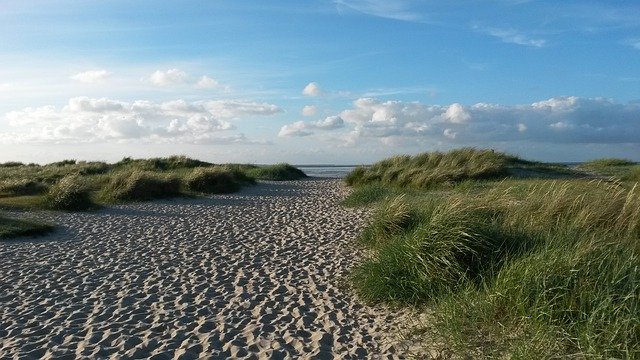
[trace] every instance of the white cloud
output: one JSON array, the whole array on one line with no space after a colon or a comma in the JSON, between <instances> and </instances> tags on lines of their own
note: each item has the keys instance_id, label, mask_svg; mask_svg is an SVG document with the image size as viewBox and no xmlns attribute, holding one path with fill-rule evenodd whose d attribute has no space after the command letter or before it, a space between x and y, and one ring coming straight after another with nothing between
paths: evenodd
<instances>
[{"instance_id":1,"label":"white cloud","mask_svg":"<svg viewBox=\"0 0 640 360\"><path fill-rule=\"evenodd\" d=\"M527 131L528 127L524 124L522 123L518 123L517 127L518 131L522 133L526 131Z\"/></svg>"},{"instance_id":2,"label":"white cloud","mask_svg":"<svg viewBox=\"0 0 640 360\"><path fill-rule=\"evenodd\" d=\"M313 97L317 97L321 95L322 95L322 91L319 86L316 82L311 82L307 85L306 85L302 92L303 95Z\"/></svg>"},{"instance_id":3,"label":"white cloud","mask_svg":"<svg viewBox=\"0 0 640 360\"><path fill-rule=\"evenodd\" d=\"M185 83L188 77L187 73L176 68L164 71L158 70L150 75L149 80L152 84L159 87L163 87L173 85L177 85Z\"/></svg>"},{"instance_id":4,"label":"white cloud","mask_svg":"<svg viewBox=\"0 0 640 360\"><path fill-rule=\"evenodd\" d=\"M344 127L345 123L343 119L339 116L332 116L313 122L308 122L300 121L283 126L277 136L283 137L302 136L308 136L314 134L313 130L335 130Z\"/></svg>"},{"instance_id":5,"label":"white cloud","mask_svg":"<svg viewBox=\"0 0 640 360\"><path fill-rule=\"evenodd\" d=\"M204 107L209 111L221 117L221 118L230 119L253 115L262 116L274 115L283 112L281 108L273 104L252 102L233 100L218 100L214 101L207 101L203 103Z\"/></svg>"},{"instance_id":6,"label":"white cloud","mask_svg":"<svg viewBox=\"0 0 640 360\"><path fill-rule=\"evenodd\" d=\"M458 124L462 124L467 122L471 119L471 115L464 109L462 105L458 103L454 103L448 107L444 115L444 119L449 122Z\"/></svg>"},{"instance_id":7,"label":"white cloud","mask_svg":"<svg viewBox=\"0 0 640 360\"><path fill-rule=\"evenodd\" d=\"M424 18L420 14L409 9L409 3L404 0L333 0L338 9L347 8L369 15L384 18L405 21L420 21Z\"/></svg>"},{"instance_id":8,"label":"white cloud","mask_svg":"<svg viewBox=\"0 0 640 360\"><path fill-rule=\"evenodd\" d=\"M211 89L215 88L219 86L219 82L216 80L210 77L206 76L202 76L198 81L195 86L198 88L203 89Z\"/></svg>"},{"instance_id":9,"label":"white cloud","mask_svg":"<svg viewBox=\"0 0 640 360\"><path fill-rule=\"evenodd\" d=\"M608 99L598 98L558 97L526 105L502 105L479 103L471 106L458 104L444 105L429 105L416 102L389 101L383 102L369 98L361 98L354 101L352 107L337 114L335 125L327 119L317 122L299 122L284 126L280 132L279 136L304 136L322 128L322 122L327 122L327 128L344 129L338 132L338 137L351 144L356 144L359 140L370 139L382 140L392 138L401 143L403 138L408 143L414 140L433 144L454 142L455 146L485 144L493 142L517 142L524 141L544 143L586 143L599 144L640 143L640 103L620 104Z\"/></svg>"},{"instance_id":10,"label":"white cloud","mask_svg":"<svg viewBox=\"0 0 640 360\"><path fill-rule=\"evenodd\" d=\"M447 128L448 129L444 129L443 134L446 137L450 139L455 139L457 135L457 133L451 129Z\"/></svg>"},{"instance_id":11,"label":"white cloud","mask_svg":"<svg viewBox=\"0 0 640 360\"><path fill-rule=\"evenodd\" d=\"M301 112L303 116L311 116L315 115L317 111L317 107L313 105L307 105L303 107Z\"/></svg>"},{"instance_id":12,"label":"white cloud","mask_svg":"<svg viewBox=\"0 0 640 360\"><path fill-rule=\"evenodd\" d=\"M109 77L111 73L105 70L91 70L89 71L81 72L71 76L71 79L85 83L93 83L102 81Z\"/></svg>"},{"instance_id":13,"label":"white cloud","mask_svg":"<svg viewBox=\"0 0 640 360\"><path fill-rule=\"evenodd\" d=\"M280 129L278 136L283 137L290 137L295 136L299 137L312 135L314 132L307 130L308 126L304 121L299 121L294 123L285 125Z\"/></svg>"},{"instance_id":14,"label":"white cloud","mask_svg":"<svg viewBox=\"0 0 640 360\"><path fill-rule=\"evenodd\" d=\"M42 142L65 143L136 140L156 142L210 143L223 138L216 135L220 132L235 129L229 120L252 115L269 115L281 110L275 105L233 101L188 102L181 100L168 101L161 103L139 100L132 102L125 102L104 98L97 99L84 97L70 98L68 104L61 108L50 106L23 109L5 114L5 119L16 132L0 134L0 141L11 143L38 143ZM249 142L242 137L232 136L221 142L226 143Z\"/></svg>"},{"instance_id":15,"label":"white cloud","mask_svg":"<svg viewBox=\"0 0 640 360\"><path fill-rule=\"evenodd\" d=\"M627 40L627 44L632 47L636 49L640 50L640 38L635 38L637 39L631 39Z\"/></svg>"},{"instance_id":16,"label":"white cloud","mask_svg":"<svg viewBox=\"0 0 640 360\"><path fill-rule=\"evenodd\" d=\"M477 25L474 29L481 32L497 38L506 43L535 47L541 48L547 45L547 41L543 39L539 39L533 38L520 32L516 30L511 28L505 29L490 27L478 27Z\"/></svg>"}]
</instances>

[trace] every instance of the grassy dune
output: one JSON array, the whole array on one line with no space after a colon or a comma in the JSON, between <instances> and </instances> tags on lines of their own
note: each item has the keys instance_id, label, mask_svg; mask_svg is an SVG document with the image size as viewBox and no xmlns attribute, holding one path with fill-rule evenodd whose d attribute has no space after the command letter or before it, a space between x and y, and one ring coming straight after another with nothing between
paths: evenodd
<instances>
[{"instance_id":1,"label":"grassy dune","mask_svg":"<svg viewBox=\"0 0 640 360\"><path fill-rule=\"evenodd\" d=\"M0 163L0 206L75 211L91 209L103 204L132 201L143 201L160 198L234 192L245 186L254 184L256 180L293 180L307 177L304 173L288 164L263 166L236 164L217 165L181 156L172 156L167 158L137 159L125 158L115 164L66 160L41 166L36 164L24 164L17 162Z\"/></svg>"},{"instance_id":2,"label":"grassy dune","mask_svg":"<svg viewBox=\"0 0 640 360\"><path fill-rule=\"evenodd\" d=\"M518 358L585 357L635 358L640 356L640 188L634 181L586 178L577 172L573 178L547 179L552 165L524 162L508 155L471 149L442 154L400 158L381 162L350 177L355 189L345 202L352 205L374 204L376 209L360 238L361 243L370 249L372 255L353 271L354 285L362 298L368 301L410 305L427 305L436 310L434 323L416 331L438 340L456 355L478 357L514 356ZM437 162L423 162L422 173L416 159L439 158ZM522 164L529 168L526 173L511 170ZM455 172L454 163L467 165ZM558 174L572 174L569 170L559 169ZM463 161L460 154L468 154L469 161ZM427 179L427 182L401 179ZM486 173L476 169L492 169ZM440 175L456 173L455 177Z\"/></svg>"},{"instance_id":3,"label":"grassy dune","mask_svg":"<svg viewBox=\"0 0 640 360\"><path fill-rule=\"evenodd\" d=\"M407 188L429 189L437 186L452 185L465 181L492 180L513 176L524 177L550 177L554 178L572 176L577 174L566 167L552 164L547 164L523 160L513 156L491 150L479 150L471 148L463 148L446 153L438 152L430 152L419 154L415 156L398 156L383 160L368 167L358 167L346 177L347 184L354 186L372 184L377 184Z\"/></svg>"},{"instance_id":4,"label":"grassy dune","mask_svg":"<svg viewBox=\"0 0 640 360\"><path fill-rule=\"evenodd\" d=\"M137 159L125 158L115 164L66 160L45 165L25 164L18 162L8 162L0 164L0 207L37 210L42 209L70 211L84 211L94 209L107 204L186 196L190 197L205 194L218 194L238 191L243 187L255 184L257 180L294 180L306 177L303 172L287 164L264 166L237 164L217 165L181 156L172 156L167 158ZM50 227L26 221L0 219L0 237L13 237L21 234L26 235L49 231Z\"/></svg>"}]
</instances>

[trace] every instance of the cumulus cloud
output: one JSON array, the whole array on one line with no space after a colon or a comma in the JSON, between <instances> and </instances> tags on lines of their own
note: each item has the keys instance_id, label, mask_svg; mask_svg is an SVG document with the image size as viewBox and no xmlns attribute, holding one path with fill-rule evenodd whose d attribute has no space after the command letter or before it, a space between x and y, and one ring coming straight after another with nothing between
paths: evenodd
<instances>
[{"instance_id":1,"label":"cumulus cloud","mask_svg":"<svg viewBox=\"0 0 640 360\"><path fill-rule=\"evenodd\" d=\"M88 70L90 71L81 72L71 76L71 79L85 83L93 83L102 81L109 77L111 73L105 70Z\"/></svg>"},{"instance_id":2,"label":"cumulus cloud","mask_svg":"<svg viewBox=\"0 0 640 360\"><path fill-rule=\"evenodd\" d=\"M339 116L332 116L313 122L308 122L300 121L283 126L277 136L283 137L304 136L308 136L313 134L315 130L332 130L344 127L344 120Z\"/></svg>"},{"instance_id":3,"label":"cumulus cloud","mask_svg":"<svg viewBox=\"0 0 640 360\"><path fill-rule=\"evenodd\" d=\"M307 105L303 107L301 112L303 116L311 116L315 115L317 111L317 107L313 105Z\"/></svg>"},{"instance_id":4,"label":"cumulus cloud","mask_svg":"<svg viewBox=\"0 0 640 360\"><path fill-rule=\"evenodd\" d=\"M164 87L172 85L176 85L185 83L188 77L187 73L176 68L164 71L158 70L151 74L149 78L150 83L156 86L160 87Z\"/></svg>"},{"instance_id":5,"label":"cumulus cloud","mask_svg":"<svg viewBox=\"0 0 640 360\"><path fill-rule=\"evenodd\" d=\"M448 107L444 115L444 120L452 123L461 124L465 123L470 120L471 116L463 107L460 103L454 103Z\"/></svg>"},{"instance_id":6,"label":"cumulus cloud","mask_svg":"<svg viewBox=\"0 0 640 360\"><path fill-rule=\"evenodd\" d=\"M361 98L354 101L352 107L326 119L328 128L343 128L340 138L353 145L360 139L376 139L388 144L390 139L418 140L428 143L453 143L457 145L485 144L493 142L526 141L544 143L590 143L597 144L640 143L640 102L621 104L609 99L598 98L558 97L523 105L501 105L481 103L470 105L453 104L449 105L430 105L417 102L387 101L383 102L372 98ZM282 127L279 136L300 136L311 135L322 127L321 122L310 123L299 122ZM332 126L328 119L336 119Z\"/></svg>"},{"instance_id":7,"label":"cumulus cloud","mask_svg":"<svg viewBox=\"0 0 640 360\"><path fill-rule=\"evenodd\" d=\"M202 76L198 81L195 86L198 88L203 89L211 89L215 88L219 86L219 82L216 80L210 77L206 76Z\"/></svg>"},{"instance_id":8,"label":"cumulus cloud","mask_svg":"<svg viewBox=\"0 0 640 360\"><path fill-rule=\"evenodd\" d=\"M221 117L227 119L232 119L246 116L257 115L259 116L272 115L282 112L281 108L273 104L252 102L233 100L218 100L214 101L207 101L202 104L209 111L216 114Z\"/></svg>"},{"instance_id":9,"label":"cumulus cloud","mask_svg":"<svg viewBox=\"0 0 640 360\"><path fill-rule=\"evenodd\" d=\"M322 95L322 91L319 85L315 82L311 82L307 85L306 85L302 92L303 95L311 97L317 97Z\"/></svg>"},{"instance_id":10,"label":"cumulus cloud","mask_svg":"<svg viewBox=\"0 0 640 360\"><path fill-rule=\"evenodd\" d=\"M221 101L189 102L182 100L177 100L158 103L141 100L126 102L104 98L77 97L69 99L68 104L61 108L50 106L23 109L5 114L5 119L16 131L12 133L0 134L0 138L5 142L21 143L38 142L70 143L81 142L94 142L114 140L138 140L153 142L211 143L218 140L223 143L249 142L241 136L221 137L217 133L235 128L229 120L250 115L270 115L281 110L275 105L235 101Z\"/></svg>"}]
</instances>

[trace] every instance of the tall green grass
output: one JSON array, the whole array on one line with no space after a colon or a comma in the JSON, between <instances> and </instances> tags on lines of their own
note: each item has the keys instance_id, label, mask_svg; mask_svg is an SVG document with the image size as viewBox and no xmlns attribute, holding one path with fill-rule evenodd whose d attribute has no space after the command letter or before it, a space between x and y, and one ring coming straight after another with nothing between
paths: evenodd
<instances>
[{"instance_id":1,"label":"tall green grass","mask_svg":"<svg viewBox=\"0 0 640 360\"><path fill-rule=\"evenodd\" d=\"M15 196L36 195L44 193L48 190L48 185L39 181L35 181L28 179L17 179L13 180L5 180L0 183L0 196L10 197L11 196Z\"/></svg>"},{"instance_id":2,"label":"tall green grass","mask_svg":"<svg viewBox=\"0 0 640 360\"><path fill-rule=\"evenodd\" d=\"M135 159L130 157L126 157L114 164L114 168L135 170L154 171L161 171L181 169L190 169L198 167L205 167L213 165L213 164L195 159L193 159L183 155L175 155L165 158Z\"/></svg>"},{"instance_id":3,"label":"tall green grass","mask_svg":"<svg viewBox=\"0 0 640 360\"><path fill-rule=\"evenodd\" d=\"M251 176L263 180L272 180L277 181L292 180L296 180L308 177L304 172L288 164L284 163L279 164L266 166L257 166L249 169L247 173Z\"/></svg>"},{"instance_id":4,"label":"tall green grass","mask_svg":"<svg viewBox=\"0 0 640 360\"><path fill-rule=\"evenodd\" d=\"M439 152L432 152L424 153L414 156L397 156L379 162L367 167L358 167L345 178L348 185L361 185L375 183L394 186L420 188L430 188L437 185L458 182L466 180L494 179L510 175L509 166L516 164L526 164L527 162L518 158L502 153L489 150L482 150L470 148L464 148L445 153Z\"/></svg>"},{"instance_id":5,"label":"tall green grass","mask_svg":"<svg viewBox=\"0 0 640 360\"><path fill-rule=\"evenodd\" d=\"M141 171L139 170L127 171L126 170L113 174L106 186L101 189L99 197L104 201L109 202L134 201L141 201L162 198L176 197L182 195L181 190L181 183L179 178L169 175L158 174L148 171Z\"/></svg>"},{"instance_id":6,"label":"tall green grass","mask_svg":"<svg viewBox=\"0 0 640 360\"><path fill-rule=\"evenodd\" d=\"M52 186L44 197L45 205L47 208L55 210L76 211L86 210L95 206L91 198L90 189L88 185L83 178L78 175L68 175Z\"/></svg>"},{"instance_id":7,"label":"tall green grass","mask_svg":"<svg viewBox=\"0 0 640 360\"><path fill-rule=\"evenodd\" d=\"M579 168L588 171L595 173L602 176L612 177L618 180L625 181L640 181L640 164L626 159L606 158L586 162L580 165Z\"/></svg>"},{"instance_id":8,"label":"tall green grass","mask_svg":"<svg viewBox=\"0 0 640 360\"><path fill-rule=\"evenodd\" d=\"M215 194L237 192L243 185L256 183L254 179L248 176L243 172L233 168L229 168L221 166L210 168L195 168L192 173L187 176L184 181L187 189L194 192Z\"/></svg>"},{"instance_id":9,"label":"tall green grass","mask_svg":"<svg viewBox=\"0 0 640 360\"><path fill-rule=\"evenodd\" d=\"M287 164L264 166L237 164L216 165L180 155L163 158L137 159L127 157L115 163L77 161L73 159L64 160L45 165L30 164L26 165L19 162L7 162L0 165L0 206L15 207L27 209L42 208L64 210L79 210L93 208L93 202L100 204L108 204L116 202L141 201L178 196L188 196L206 193L225 193L237 191L244 186L255 184L256 179L275 180L291 180L307 177L303 172ZM67 178L73 178L75 186L70 186L70 180L61 181Z\"/></svg>"},{"instance_id":10,"label":"tall green grass","mask_svg":"<svg viewBox=\"0 0 640 360\"><path fill-rule=\"evenodd\" d=\"M387 193L383 196L365 195L377 200L377 208L360 237L361 243L369 248L371 256L353 271L353 282L358 294L367 301L403 304L430 304L435 310L435 323L426 329L461 356L482 357L550 358L566 357L640 358L640 189L638 184L578 179L570 180L523 180L511 179L478 187L470 185L441 192L412 193L410 197L389 195L390 190L371 188L363 193Z\"/></svg>"}]
</instances>

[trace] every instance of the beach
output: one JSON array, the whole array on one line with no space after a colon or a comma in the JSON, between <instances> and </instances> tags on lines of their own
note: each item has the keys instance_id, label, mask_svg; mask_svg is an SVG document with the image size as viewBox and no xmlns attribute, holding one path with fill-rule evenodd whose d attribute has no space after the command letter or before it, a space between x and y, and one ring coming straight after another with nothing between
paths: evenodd
<instances>
[{"instance_id":1,"label":"beach","mask_svg":"<svg viewBox=\"0 0 640 360\"><path fill-rule=\"evenodd\" d=\"M190 199L177 199L110 206L92 213L38 212L32 216L58 224L58 230L49 236L0 242L0 358L143 358L164 359L253 358L402 358L403 347L393 336L409 319L407 311L365 305L356 298L348 282L348 272L364 255L354 242L367 217L367 210L343 208L339 203L346 191L339 179L311 179L301 181L263 182L234 194Z\"/></svg>"}]
</instances>

